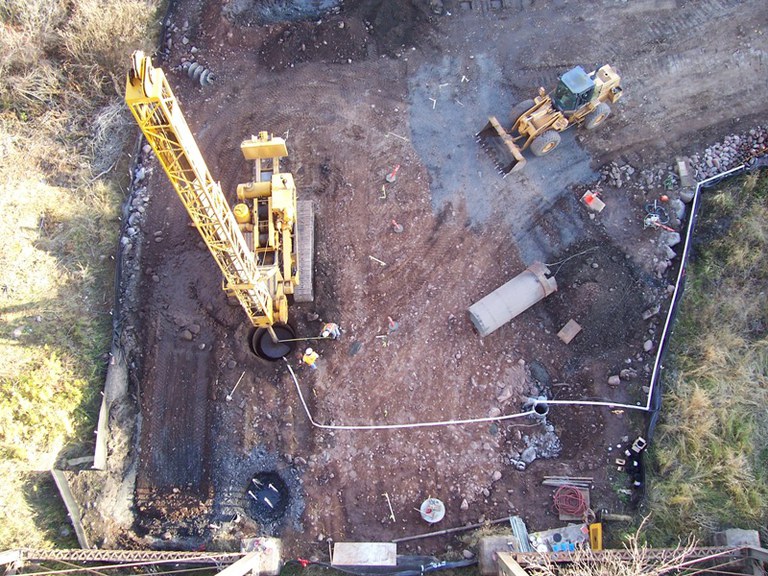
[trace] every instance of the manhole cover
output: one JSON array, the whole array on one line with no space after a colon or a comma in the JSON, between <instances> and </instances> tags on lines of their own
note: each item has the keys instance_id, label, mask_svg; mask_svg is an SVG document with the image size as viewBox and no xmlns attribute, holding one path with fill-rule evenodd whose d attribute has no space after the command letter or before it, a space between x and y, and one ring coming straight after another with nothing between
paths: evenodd
<instances>
[{"instance_id":1,"label":"manhole cover","mask_svg":"<svg viewBox=\"0 0 768 576\"><path fill-rule=\"evenodd\" d=\"M282 517L286 510L290 497L287 486L276 472L260 472L253 477L247 489L248 509L252 517L259 522L271 522Z\"/></svg>"}]
</instances>

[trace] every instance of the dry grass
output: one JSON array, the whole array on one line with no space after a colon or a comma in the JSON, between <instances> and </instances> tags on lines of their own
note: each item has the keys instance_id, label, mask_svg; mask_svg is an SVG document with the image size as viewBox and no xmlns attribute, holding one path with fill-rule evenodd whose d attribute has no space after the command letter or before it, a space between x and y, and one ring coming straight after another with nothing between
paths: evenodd
<instances>
[{"instance_id":1,"label":"dry grass","mask_svg":"<svg viewBox=\"0 0 768 576\"><path fill-rule=\"evenodd\" d=\"M644 521L635 534L630 535L624 544L623 550L606 550L598 555L588 549L578 551L572 555L573 560L566 564L559 564L552 561L548 555L542 556L538 565L528 567L528 572L542 576L661 576L665 574L676 573L684 568L686 562L689 562L696 544L694 539L690 538L684 543L678 542L663 558L653 554L653 550L644 543L642 533L645 523Z\"/></svg>"},{"instance_id":2,"label":"dry grass","mask_svg":"<svg viewBox=\"0 0 768 576\"><path fill-rule=\"evenodd\" d=\"M93 0L6 0L0 4L0 210L0 236L5 244L0 252L0 478L0 547L72 545L64 512L47 472L64 446L75 444L90 451L111 334L113 286L113 259L119 228L118 210L125 191L124 170L114 167L137 132L126 129L128 116L122 103L122 80L133 49L151 50L158 27L159 0L117 0L105 3Z\"/></svg>"},{"instance_id":3,"label":"dry grass","mask_svg":"<svg viewBox=\"0 0 768 576\"><path fill-rule=\"evenodd\" d=\"M673 357L667 364L674 376L666 382L663 423L659 426L654 448L655 472L649 483L649 502L652 512L651 533L655 542L666 543L671 535L694 532L703 541L714 531L730 527L756 528L768 521L768 480L765 473L768 457L763 441L768 435L768 243L768 176L751 176L707 195L698 232L711 240L688 269L689 280L674 342Z\"/></svg>"}]
</instances>

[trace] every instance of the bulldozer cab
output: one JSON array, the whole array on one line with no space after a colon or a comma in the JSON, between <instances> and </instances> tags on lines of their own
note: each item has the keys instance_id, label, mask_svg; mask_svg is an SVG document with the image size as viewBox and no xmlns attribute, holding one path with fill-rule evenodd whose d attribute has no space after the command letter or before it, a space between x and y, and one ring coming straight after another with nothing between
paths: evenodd
<instances>
[{"instance_id":1,"label":"bulldozer cab","mask_svg":"<svg viewBox=\"0 0 768 576\"><path fill-rule=\"evenodd\" d=\"M575 112L590 102L594 94L595 88L595 82L579 65L561 76L552 99L554 105L556 109L566 114Z\"/></svg>"}]
</instances>

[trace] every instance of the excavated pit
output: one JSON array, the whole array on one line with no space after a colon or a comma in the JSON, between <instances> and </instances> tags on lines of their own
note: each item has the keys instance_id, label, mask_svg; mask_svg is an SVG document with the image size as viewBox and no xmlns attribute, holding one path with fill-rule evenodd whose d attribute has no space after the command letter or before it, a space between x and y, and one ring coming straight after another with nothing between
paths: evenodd
<instances>
[{"instance_id":1,"label":"excavated pit","mask_svg":"<svg viewBox=\"0 0 768 576\"><path fill-rule=\"evenodd\" d=\"M278 473L269 471L257 473L252 479L246 491L249 501L248 512L253 519L262 524L278 521L283 517L288 506L290 498L288 487Z\"/></svg>"}]
</instances>

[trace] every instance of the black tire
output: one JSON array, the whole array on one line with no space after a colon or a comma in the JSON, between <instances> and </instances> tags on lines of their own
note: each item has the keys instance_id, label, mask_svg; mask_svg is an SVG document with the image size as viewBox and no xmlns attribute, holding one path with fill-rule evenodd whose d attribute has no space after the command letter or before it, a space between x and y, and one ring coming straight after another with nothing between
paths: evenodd
<instances>
[{"instance_id":1,"label":"black tire","mask_svg":"<svg viewBox=\"0 0 768 576\"><path fill-rule=\"evenodd\" d=\"M530 99L521 102L516 105L512 108L510 112L510 116L511 126L514 126L518 119L527 111L534 106L534 100Z\"/></svg>"},{"instance_id":2,"label":"black tire","mask_svg":"<svg viewBox=\"0 0 768 576\"><path fill-rule=\"evenodd\" d=\"M534 139L530 146L532 154L538 157L544 156L552 151L560 144L561 138L560 134L557 131L549 130L540 135Z\"/></svg>"},{"instance_id":3,"label":"black tire","mask_svg":"<svg viewBox=\"0 0 768 576\"><path fill-rule=\"evenodd\" d=\"M610 106L606 102L602 102L586 117L585 126L586 130L591 130L601 125L610 114L611 112Z\"/></svg>"}]
</instances>

